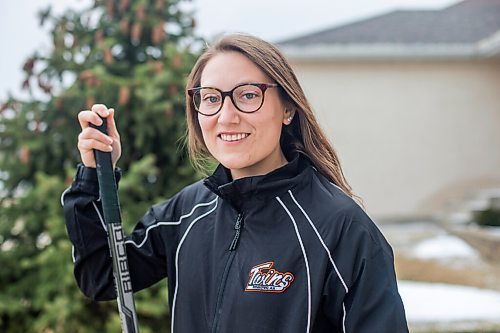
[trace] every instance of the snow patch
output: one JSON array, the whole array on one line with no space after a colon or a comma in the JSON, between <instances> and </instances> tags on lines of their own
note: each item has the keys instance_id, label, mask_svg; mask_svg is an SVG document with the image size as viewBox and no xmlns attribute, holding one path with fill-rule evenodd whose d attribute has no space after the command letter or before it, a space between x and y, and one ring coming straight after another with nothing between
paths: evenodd
<instances>
[{"instance_id":1,"label":"snow patch","mask_svg":"<svg viewBox=\"0 0 500 333\"><path fill-rule=\"evenodd\" d=\"M423 241L415 245L412 252L412 255L417 258L424 259L448 259L452 258L469 259L475 260L480 258L479 252L457 237L443 234Z\"/></svg>"},{"instance_id":2,"label":"snow patch","mask_svg":"<svg viewBox=\"0 0 500 333\"><path fill-rule=\"evenodd\" d=\"M434 323L453 322L476 321L485 321L500 322L500 292L489 290L463 286L429 283L402 281L398 282L399 289L405 308L408 321L415 323Z\"/></svg>"}]
</instances>

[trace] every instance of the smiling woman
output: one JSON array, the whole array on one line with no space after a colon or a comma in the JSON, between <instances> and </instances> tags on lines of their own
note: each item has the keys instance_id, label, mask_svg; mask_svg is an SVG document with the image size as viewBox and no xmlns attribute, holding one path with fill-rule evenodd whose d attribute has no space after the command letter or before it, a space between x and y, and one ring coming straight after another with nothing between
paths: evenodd
<instances>
[{"instance_id":1,"label":"smiling woman","mask_svg":"<svg viewBox=\"0 0 500 333\"><path fill-rule=\"evenodd\" d=\"M279 50L271 44L250 35L229 35L207 48L197 61L188 79L186 93L187 138L190 155L195 164L209 156L221 163L211 176L187 187L171 198L152 207L139 222L131 236L126 241L133 291L141 290L168 276L171 332L312 332L401 333L408 332L404 310L395 279L392 249L370 218L353 199L351 189L344 177L336 152L326 139L290 66ZM78 145L83 160L72 185L65 193L63 199L67 227L75 249L75 273L81 290L93 299L103 300L115 298L106 233L100 222L101 212L93 149L111 151L115 165L121 153L120 139L114 121L114 110L96 104L92 109L80 112L79 118L82 129ZM97 131L89 124L100 125L99 115L108 119L109 137Z\"/></svg>"},{"instance_id":2,"label":"smiling woman","mask_svg":"<svg viewBox=\"0 0 500 333\"><path fill-rule=\"evenodd\" d=\"M224 166L230 170L233 179L266 174L286 164L287 161L279 145L282 127L289 124L293 116L294 111L285 109L277 89L266 89L270 87L279 87L274 83L249 83L256 82L266 82L271 80L264 73L245 56L237 52L224 52L213 57L204 68L200 81L202 87L194 88L193 103L198 112L197 118L203 137L203 141L211 155ZM219 87L230 90L226 92L216 88L203 88L205 87ZM230 101L224 103L226 95L230 97Z\"/></svg>"},{"instance_id":3,"label":"smiling woman","mask_svg":"<svg viewBox=\"0 0 500 333\"><path fill-rule=\"evenodd\" d=\"M268 129L262 127L262 131L272 130L272 124L279 126L278 136L271 137L276 131L269 133L256 133L267 137L263 140L259 140L260 144L273 145L272 148L279 148L271 157L279 164L277 157L280 153L286 155L293 151L306 153L313 163L330 181L338 186L348 195L353 196L351 188L345 179L336 153L318 124L307 99L293 71L285 58L275 46L260 39L238 34L225 37L206 50L198 60L193 69L187 83L188 93L187 97L188 145L192 161L199 167L207 156L213 156L224 165L208 146L212 142L207 142L201 127L205 120L200 114L204 115L197 106L197 91L204 91L204 87L213 87L217 84L225 83L228 89L250 82L262 82L276 87L275 91L270 91L269 103L264 99L267 89L262 90L262 103L268 103L262 106L267 112L258 109L253 111L264 116L249 117L235 113L236 121L243 120L245 126L249 126L248 119L265 123L273 117L279 118L278 122L271 122ZM230 96L233 104L224 108L231 110L231 106L237 110L242 111L234 102L234 92ZM225 123L232 113L217 116ZM223 108L226 95L222 96L217 113ZM280 147L276 147L276 137L279 138ZM247 154L246 162L251 157ZM256 174L262 174L261 170Z\"/></svg>"}]
</instances>

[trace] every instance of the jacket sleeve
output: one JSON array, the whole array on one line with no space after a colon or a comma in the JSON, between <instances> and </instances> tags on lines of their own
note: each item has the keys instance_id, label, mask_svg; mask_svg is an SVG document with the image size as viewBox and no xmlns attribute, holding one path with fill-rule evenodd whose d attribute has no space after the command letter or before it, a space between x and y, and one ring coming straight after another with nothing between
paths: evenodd
<instances>
[{"instance_id":1,"label":"jacket sleeve","mask_svg":"<svg viewBox=\"0 0 500 333\"><path fill-rule=\"evenodd\" d=\"M102 207L99 198L99 189L96 170L79 165L74 179L71 185L63 194L61 199L64 209L65 222L69 237L73 247L74 274L79 287L85 295L94 300L109 300L116 297L112 268L112 262L108 242L106 227L102 218ZM164 241L156 228L147 229L156 222L155 213L151 210L142 217L131 236L126 238L126 247L133 290L138 291L153 284L166 276L166 261ZM115 176L118 182L121 175L119 171L115 171Z\"/></svg>"},{"instance_id":2,"label":"jacket sleeve","mask_svg":"<svg viewBox=\"0 0 500 333\"><path fill-rule=\"evenodd\" d=\"M338 243L333 252L336 268L331 270L327 279L324 291L325 301L325 311L340 332L347 333L353 332L358 333L380 332L389 333L408 333L408 328L403 304L397 286L392 249L378 229L366 214L359 207L353 215L347 214L344 221L344 226Z\"/></svg>"}]
</instances>

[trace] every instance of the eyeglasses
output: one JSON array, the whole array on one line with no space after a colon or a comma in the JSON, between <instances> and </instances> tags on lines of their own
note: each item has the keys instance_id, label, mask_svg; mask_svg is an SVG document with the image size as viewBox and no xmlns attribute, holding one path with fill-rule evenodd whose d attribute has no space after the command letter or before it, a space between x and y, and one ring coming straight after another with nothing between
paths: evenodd
<instances>
[{"instance_id":1,"label":"eyeglasses","mask_svg":"<svg viewBox=\"0 0 500 333\"><path fill-rule=\"evenodd\" d=\"M196 110L201 114L207 116L211 116L216 114L221 110L226 97L229 96L234 106L240 111L246 113L252 113L257 111L262 107L266 90L269 88L279 87L279 84L267 83L246 83L238 85L229 91L223 91L217 88L207 87L199 87L188 89L188 94L192 99Z\"/></svg>"}]
</instances>

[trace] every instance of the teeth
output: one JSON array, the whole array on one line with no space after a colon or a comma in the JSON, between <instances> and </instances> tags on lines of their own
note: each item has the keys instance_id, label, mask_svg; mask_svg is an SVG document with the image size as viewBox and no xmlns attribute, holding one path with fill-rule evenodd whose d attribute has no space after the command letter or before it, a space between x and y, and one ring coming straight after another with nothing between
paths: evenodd
<instances>
[{"instance_id":1,"label":"teeth","mask_svg":"<svg viewBox=\"0 0 500 333\"><path fill-rule=\"evenodd\" d=\"M236 134L231 134L233 135L225 134L221 134L220 136L223 141L229 141L229 142L242 140L242 139L246 138L249 134L245 133L240 133Z\"/></svg>"}]
</instances>

